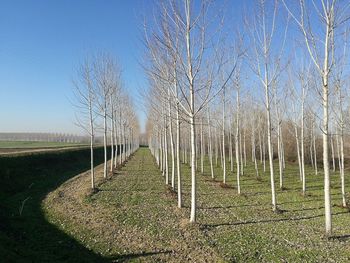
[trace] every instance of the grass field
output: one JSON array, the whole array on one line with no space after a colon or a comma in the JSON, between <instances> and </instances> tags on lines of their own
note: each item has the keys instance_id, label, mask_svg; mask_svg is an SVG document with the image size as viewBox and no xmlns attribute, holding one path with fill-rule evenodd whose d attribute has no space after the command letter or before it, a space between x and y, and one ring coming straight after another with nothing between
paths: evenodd
<instances>
[{"instance_id":1,"label":"grass field","mask_svg":"<svg viewBox=\"0 0 350 263\"><path fill-rule=\"evenodd\" d=\"M31 141L0 141L0 148L7 149L17 148L21 149L34 148L48 148L61 147L78 146L82 146L87 144L75 143L71 143L55 142L51 142Z\"/></svg>"},{"instance_id":2,"label":"grass field","mask_svg":"<svg viewBox=\"0 0 350 263\"><path fill-rule=\"evenodd\" d=\"M198 174L198 224L192 225L188 224L190 202L190 168L182 164L184 209L177 209L176 195L164 185L164 179L156 167L148 149L141 148L122 170L100 186L98 192L79 201L72 193L78 192L80 183L71 182L62 186L49 195L45 205L48 219L64 232L72 236L86 247L108 259L132 261L163 261L182 262L189 260L196 262L347 262L350 258L350 214L348 209L340 207L340 182L338 173L332 174L332 192L334 237L330 239L324 238L324 224L323 177L321 172L317 177L311 169L307 167L307 196L302 196L296 164L288 164L285 173L285 191L277 190L277 199L281 213L272 213L271 208L271 198L268 171L257 180L252 166L247 166L241 184L242 194L237 196L235 174L228 174L228 188L220 185L222 171L216 167L216 181L211 180L208 172L203 175ZM73 203L80 205L78 210L71 205L71 210L66 208ZM350 181L347 173L347 186Z\"/></svg>"}]
</instances>

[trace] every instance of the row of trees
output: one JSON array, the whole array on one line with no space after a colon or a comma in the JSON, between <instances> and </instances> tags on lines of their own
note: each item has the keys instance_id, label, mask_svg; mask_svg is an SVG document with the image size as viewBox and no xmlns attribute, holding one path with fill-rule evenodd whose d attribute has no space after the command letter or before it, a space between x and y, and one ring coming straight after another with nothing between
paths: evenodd
<instances>
[{"instance_id":1,"label":"row of trees","mask_svg":"<svg viewBox=\"0 0 350 263\"><path fill-rule=\"evenodd\" d=\"M77 78L74 82L77 111L77 125L83 129L90 137L91 167L91 188L95 189L94 162L94 146L96 134L102 134L103 138L104 154L104 163L103 176L107 179L108 169L108 151L107 147L110 147L110 154L109 171L113 174L113 169L124 163L127 159L139 146L139 126L133 104L122 81L122 72L120 66L114 58L109 55L104 54L97 56L88 58L79 68L77 72Z\"/></svg>"},{"instance_id":2,"label":"row of trees","mask_svg":"<svg viewBox=\"0 0 350 263\"><path fill-rule=\"evenodd\" d=\"M305 1L272 1L256 0L254 8L255 14L243 19L244 28L230 30L224 19L225 14L213 10L222 10L211 1L171 0L158 5L159 14L151 27L145 26L145 41L148 53L145 69L149 77L150 87L147 95L149 145L166 181L178 193L178 207L182 206L180 162L188 162L191 167L191 223L196 221L196 170L203 172L204 157L208 157L212 177L215 177L213 166L219 163L222 167L222 182L226 184L227 170L236 171L238 193L242 192L240 181L249 158L254 164L256 176L260 177L259 160L263 165L263 172L268 169L271 182L271 202L273 211L279 210L275 188L276 172L278 170L279 188L284 189L283 179L286 160L295 158L298 163L302 194L307 192L305 164L310 163L318 174L322 150L324 185L326 234L331 235L330 155L332 156L333 170L338 159L343 206L347 206L344 175L345 144L348 72L346 62L348 58L347 30L349 3L335 0ZM278 159L278 168L274 167L274 158Z\"/></svg>"},{"instance_id":3,"label":"row of trees","mask_svg":"<svg viewBox=\"0 0 350 263\"><path fill-rule=\"evenodd\" d=\"M0 141L30 141L51 142L76 143L85 143L89 141L89 139L87 136L83 136L74 134L62 133L30 133L24 132L26 133L0 133Z\"/></svg>"}]
</instances>

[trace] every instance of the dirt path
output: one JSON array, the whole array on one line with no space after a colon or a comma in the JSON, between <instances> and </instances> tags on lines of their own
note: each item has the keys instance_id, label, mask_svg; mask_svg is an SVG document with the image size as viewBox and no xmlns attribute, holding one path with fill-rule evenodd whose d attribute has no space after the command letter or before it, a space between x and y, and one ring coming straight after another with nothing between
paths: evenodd
<instances>
[{"instance_id":1,"label":"dirt path","mask_svg":"<svg viewBox=\"0 0 350 263\"><path fill-rule=\"evenodd\" d=\"M186 261L199 262L223 262L210 246L198 226L188 224L188 209L178 209L172 193L165 188L162 177L148 149L142 148L109 180L98 186L99 192L89 196L89 173L84 173L71 179L49 194L43 204L48 220L77 239L89 248L114 262L129 261L162 262L182 262ZM97 169L97 178L100 183L102 179L102 166Z\"/></svg>"}]
</instances>

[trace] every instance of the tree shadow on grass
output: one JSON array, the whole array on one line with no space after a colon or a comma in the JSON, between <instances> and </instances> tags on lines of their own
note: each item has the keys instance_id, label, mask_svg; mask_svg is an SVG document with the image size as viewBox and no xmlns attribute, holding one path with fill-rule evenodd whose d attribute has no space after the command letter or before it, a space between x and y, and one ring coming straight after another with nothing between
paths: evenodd
<instances>
[{"instance_id":1,"label":"tree shadow on grass","mask_svg":"<svg viewBox=\"0 0 350 263\"><path fill-rule=\"evenodd\" d=\"M276 222L295 221L308 220L317 218L324 217L324 214L318 214L318 215L289 218L276 218L260 220L250 220L235 222L228 222L216 224L203 224L202 227L208 229L223 226L231 226L248 225L253 224L272 223ZM334 215L332 216L344 214L348 214L350 212L339 212L331 214Z\"/></svg>"},{"instance_id":2,"label":"tree shadow on grass","mask_svg":"<svg viewBox=\"0 0 350 263\"><path fill-rule=\"evenodd\" d=\"M42 201L49 192L55 189L64 182L73 177L89 169L90 161L89 163L90 154L89 149L82 149L73 151L61 152L40 153L24 156L0 157L0 198L1 202L0 213L0 253L2 262L110 262L110 259L104 258L88 249L71 237L63 232L53 225L48 222L42 209ZM95 165L103 162L103 153L102 149L95 149Z\"/></svg>"},{"instance_id":3,"label":"tree shadow on grass","mask_svg":"<svg viewBox=\"0 0 350 263\"><path fill-rule=\"evenodd\" d=\"M116 257L111 257L107 258L109 259L113 262L127 262L133 259L135 259L152 256L155 255L165 254L169 254L173 252L169 250L167 251L153 251L149 252L139 253L123 254Z\"/></svg>"},{"instance_id":4,"label":"tree shadow on grass","mask_svg":"<svg viewBox=\"0 0 350 263\"><path fill-rule=\"evenodd\" d=\"M248 207L255 207L270 206L270 204L242 204L240 205L236 205L220 206L213 206L207 207L203 206L199 206L198 209L207 210L225 209L239 208Z\"/></svg>"},{"instance_id":5,"label":"tree shadow on grass","mask_svg":"<svg viewBox=\"0 0 350 263\"><path fill-rule=\"evenodd\" d=\"M324 202L324 199L315 199L315 197L322 197L320 196L313 195L312 197L313 199L309 198L311 199L302 199L295 201L287 201L279 203L279 205L289 204L293 204L310 202ZM332 201L339 200L341 199L339 198L333 198L334 195L332 193Z\"/></svg>"},{"instance_id":6,"label":"tree shadow on grass","mask_svg":"<svg viewBox=\"0 0 350 263\"><path fill-rule=\"evenodd\" d=\"M327 239L332 240L343 242L349 241L350 239L350 235L339 235L337 236L332 236Z\"/></svg>"}]
</instances>

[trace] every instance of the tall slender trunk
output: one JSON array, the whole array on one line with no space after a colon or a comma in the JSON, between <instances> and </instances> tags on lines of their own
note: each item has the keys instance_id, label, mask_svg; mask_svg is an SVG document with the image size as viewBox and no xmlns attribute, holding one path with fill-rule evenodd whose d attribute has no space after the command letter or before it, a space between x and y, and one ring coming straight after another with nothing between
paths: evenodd
<instances>
[{"instance_id":1,"label":"tall slender trunk","mask_svg":"<svg viewBox=\"0 0 350 263\"><path fill-rule=\"evenodd\" d=\"M268 79L267 64L265 64L265 97L266 101L265 102L266 106L267 124L267 137L268 151L269 157L270 177L271 190L272 202L272 207L273 211L277 211L276 195L275 191L274 174L273 157L272 140L271 129L272 131L271 123L270 100L268 83L269 83Z\"/></svg>"},{"instance_id":2,"label":"tall slender trunk","mask_svg":"<svg viewBox=\"0 0 350 263\"><path fill-rule=\"evenodd\" d=\"M241 193L240 182L240 162L239 141L240 123L240 96L239 87L237 87L236 102L236 108L237 106L236 113L236 127L235 144L236 160L237 172L236 177L237 175L237 190L239 195Z\"/></svg>"},{"instance_id":3,"label":"tall slender trunk","mask_svg":"<svg viewBox=\"0 0 350 263\"><path fill-rule=\"evenodd\" d=\"M341 129L340 134L341 132L340 139L340 148L341 168L340 166L341 172L341 185L342 203L343 207L347 207L346 196L345 185L345 181L344 164L344 149L343 128L341 127ZM343 120L341 120L341 126L344 126L343 125Z\"/></svg>"},{"instance_id":4,"label":"tall slender trunk","mask_svg":"<svg viewBox=\"0 0 350 263\"><path fill-rule=\"evenodd\" d=\"M346 197L345 184L345 179L344 156L344 125L343 110L342 99L343 101L341 89L339 86L339 107L340 109L339 113L340 121L339 125L340 130L339 134L340 144L340 173L341 185L342 203L343 207L347 207Z\"/></svg>"},{"instance_id":5,"label":"tall slender trunk","mask_svg":"<svg viewBox=\"0 0 350 263\"><path fill-rule=\"evenodd\" d=\"M113 122L114 128L114 135L115 147L114 151L115 149L114 158L114 168L118 167L117 166L118 149L119 144L118 140L117 129L117 122L115 118L114 120L114 124ZM114 115L115 117L116 119L116 111Z\"/></svg>"},{"instance_id":6,"label":"tall slender trunk","mask_svg":"<svg viewBox=\"0 0 350 263\"><path fill-rule=\"evenodd\" d=\"M124 122L123 127L123 144L122 161L125 162L126 160L126 152L127 150L126 145L127 147L126 142L126 125Z\"/></svg>"},{"instance_id":7,"label":"tall slender trunk","mask_svg":"<svg viewBox=\"0 0 350 263\"><path fill-rule=\"evenodd\" d=\"M283 170L282 157L281 152L282 154L281 143L281 127L280 129L281 124L281 120L279 112L279 110L277 102L277 96L276 87L274 87L274 103L277 119L277 149L279 168L279 177L280 189L283 189Z\"/></svg>"},{"instance_id":8,"label":"tall slender trunk","mask_svg":"<svg viewBox=\"0 0 350 263\"><path fill-rule=\"evenodd\" d=\"M190 126L191 146L191 207L190 218L190 222L196 222L196 176L195 163L196 159L195 142L195 129L194 116L191 116L190 121Z\"/></svg>"},{"instance_id":9,"label":"tall slender trunk","mask_svg":"<svg viewBox=\"0 0 350 263\"><path fill-rule=\"evenodd\" d=\"M170 92L170 88L168 88L168 114L169 119L168 124L169 122L169 128L170 144L172 169L171 174L171 185L172 189L175 189L175 155L174 140L173 135L172 120L171 109Z\"/></svg>"},{"instance_id":10,"label":"tall slender trunk","mask_svg":"<svg viewBox=\"0 0 350 263\"><path fill-rule=\"evenodd\" d=\"M177 100L176 101L176 137L177 135L176 142L176 158L177 178L177 185L178 203L178 207L182 209L182 186L181 173L180 154L181 156L180 149L180 134L180 112L178 98L178 91L176 69L176 62L175 60L174 69L174 86Z\"/></svg>"},{"instance_id":11,"label":"tall slender trunk","mask_svg":"<svg viewBox=\"0 0 350 263\"><path fill-rule=\"evenodd\" d=\"M314 126L313 127L314 130L313 135L313 149L314 157L315 171L316 176L318 173L317 157L316 141L316 136Z\"/></svg>"},{"instance_id":12,"label":"tall slender trunk","mask_svg":"<svg viewBox=\"0 0 350 263\"><path fill-rule=\"evenodd\" d=\"M279 123L277 128L278 146L278 150L279 168L279 173L280 185L280 189L283 189L283 162L281 141L281 134L280 125Z\"/></svg>"},{"instance_id":13,"label":"tall slender trunk","mask_svg":"<svg viewBox=\"0 0 350 263\"><path fill-rule=\"evenodd\" d=\"M266 146L265 137L265 133L263 133L263 170L265 174L266 171Z\"/></svg>"},{"instance_id":14,"label":"tall slender trunk","mask_svg":"<svg viewBox=\"0 0 350 263\"><path fill-rule=\"evenodd\" d=\"M304 148L304 99L305 89L303 84L302 87L302 95L301 114L301 162L302 180L302 192L304 196L306 192L306 184L305 171L305 167Z\"/></svg>"},{"instance_id":15,"label":"tall slender trunk","mask_svg":"<svg viewBox=\"0 0 350 263\"><path fill-rule=\"evenodd\" d=\"M252 132L251 130L252 135L251 139L252 149L252 156L254 164L256 175L258 178L259 176L259 172L257 163L256 152L256 144L255 133L254 120L253 120L252 124L251 128L252 126Z\"/></svg>"},{"instance_id":16,"label":"tall slender trunk","mask_svg":"<svg viewBox=\"0 0 350 263\"><path fill-rule=\"evenodd\" d=\"M201 128L200 135L201 133L200 138L200 143L201 159L201 174L205 173L204 172L204 144L203 127L203 118L201 118L201 126L200 126Z\"/></svg>"},{"instance_id":17,"label":"tall slender trunk","mask_svg":"<svg viewBox=\"0 0 350 263\"><path fill-rule=\"evenodd\" d=\"M259 136L259 149L260 159L260 163L264 162L263 161L263 155L262 146L261 135L261 131L259 127L258 138Z\"/></svg>"},{"instance_id":18,"label":"tall slender trunk","mask_svg":"<svg viewBox=\"0 0 350 263\"><path fill-rule=\"evenodd\" d=\"M216 129L214 126L214 134L215 150L215 157L216 167L218 167L218 150L217 135Z\"/></svg>"},{"instance_id":19,"label":"tall slender trunk","mask_svg":"<svg viewBox=\"0 0 350 263\"><path fill-rule=\"evenodd\" d=\"M340 133L340 128L337 132L337 134L335 136L336 142L337 154L338 164L339 170L339 174L341 174L341 159L340 154L341 156L340 151L340 142L339 137L340 137L338 133L339 131ZM340 127L340 124L339 125Z\"/></svg>"},{"instance_id":20,"label":"tall slender trunk","mask_svg":"<svg viewBox=\"0 0 350 263\"><path fill-rule=\"evenodd\" d=\"M294 125L295 133L296 142L297 152L298 163L299 171L299 176L301 182L302 180L302 171L301 162L300 147L299 142L298 129L296 121Z\"/></svg>"},{"instance_id":21,"label":"tall slender trunk","mask_svg":"<svg viewBox=\"0 0 350 263\"><path fill-rule=\"evenodd\" d=\"M248 166L247 165L247 161L246 146L246 129L243 129L243 153L244 163L244 167Z\"/></svg>"},{"instance_id":22,"label":"tall slender trunk","mask_svg":"<svg viewBox=\"0 0 350 263\"><path fill-rule=\"evenodd\" d=\"M282 165L283 171L286 167L285 156L284 146L283 135L282 129L282 125L281 123L280 130L281 128L280 132L280 136L281 150Z\"/></svg>"},{"instance_id":23,"label":"tall slender trunk","mask_svg":"<svg viewBox=\"0 0 350 263\"><path fill-rule=\"evenodd\" d=\"M334 146L333 136L331 133L330 138L331 144L331 148L332 164L332 169L334 173L336 169L335 162Z\"/></svg>"},{"instance_id":24,"label":"tall slender trunk","mask_svg":"<svg viewBox=\"0 0 350 263\"><path fill-rule=\"evenodd\" d=\"M185 4L186 16L186 27L185 36L186 42L187 64L187 68L188 70L187 75L189 82L190 106L190 126L191 148L191 201L190 222L192 223L196 222L196 166L195 168L196 160L196 147L195 118L195 97L194 80L192 68L192 61L191 38L191 15L190 11L191 9L190 4L190 0L186 0Z\"/></svg>"},{"instance_id":25,"label":"tall slender trunk","mask_svg":"<svg viewBox=\"0 0 350 263\"><path fill-rule=\"evenodd\" d=\"M165 176L166 184L169 185L169 172L168 155L168 138L166 122L166 117L165 115L164 124L164 146L165 164Z\"/></svg>"},{"instance_id":26,"label":"tall slender trunk","mask_svg":"<svg viewBox=\"0 0 350 263\"><path fill-rule=\"evenodd\" d=\"M218 139L219 148L218 146L219 150L220 156L220 165L222 169L223 167L223 162L222 147L222 140L221 142L222 134L221 136L219 132Z\"/></svg>"},{"instance_id":27,"label":"tall slender trunk","mask_svg":"<svg viewBox=\"0 0 350 263\"><path fill-rule=\"evenodd\" d=\"M312 141L312 130L310 133L310 144L309 148L310 154L310 159L311 165L314 170L315 167L313 158L313 154Z\"/></svg>"},{"instance_id":28,"label":"tall slender trunk","mask_svg":"<svg viewBox=\"0 0 350 263\"><path fill-rule=\"evenodd\" d=\"M223 183L226 184L226 166L225 149L225 87L223 90L223 105L222 122L222 157L223 155L222 159L223 175Z\"/></svg>"},{"instance_id":29,"label":"tall slender trunk","mask_svg":"<svg viewBox=\"0 0 350 263\"><path fill-rule=\"evenodd\" d=\"M208 137L209 153L209 158L211 174L212 179L216 178L214 177L213 160L212 143L211 129L210 116L210 108L208 107Z\"/></svg>"},{"instance_id":30,"label":"tall slender trunk","mask_svg":"<svg viewBox=\"0 0 350 263\"><path fill-rule=\"evenodd\" d=\"M104 172L103 174L104 178L107 178L107 147L107 117L106 108L107 106L105 105L103 118L104 122Z\"/></svg>"},{"instance_id":31,"label":"tall slender trunk","mask_svg":"<svg viewBox=\"0 0 350 263\"><path fill-rule=\"evenodd\" d=\"M91 95L89 92L89 111L90 129L90 160L91 178L91 187L94 191L95 187L95 183L94 168L94 152L93 148L94 144L94 126L93 121L92 108Z\"/></svg>"},{"instance_id":32,"label":"tall slender trunk","mask_svg":"<svg viewBox=\"0 0 350 263\"><path fill-rule=\"evenodd\" d=\"M229 127L229 147L230 163L230 171L233 172L233 161L234 163L233 156L233 151L232 134L232 128L231 117L233 116L230 116Z\"/></svg>"},{"instance_id":33,"label":"tall slender trunk","mask_svg":"<svg viewBox=\"0 0 350 263\"><path fill-rule=\"evenodd\" d=\"M111 107L111 132L110 136L111 144L111 155L110 168L110 172L113 172L114 164L113 166L114 158L114 110L112 102L112 99L110 99Z\"/></svg>"},{"instance_id":34,"label":"tall slender trunk","mask_svg":"<svg viewBox=\"0 0 350 263\"><path fill-rule=\"evenodd\" d=\"M242 134L240 131L239 136L239 144L240 152L239 150L240 154L240 160L241 164L240 169L241 175L244 175L244 166L243 159L242 140ZM244 130L244 128L241 129Z\"/></svg>"},{"instance_id":35,"label":"tall slender trunk","mask_svg":"<svg viewBox=\"0 0 350 263\"><path fill-rule=\"evenodd\" d=\"M329 76L329 61L328 63L329 55L329 49L330 27L330 21L327 20L327 25L325 45L325 53L323 74L322 78L323 82L322 93L323 117L323 154L324 176L324 184L325 206L325 223L326 233L329 237L332 233L332 226L331 203L330 181L329 160L328 154L329 134L328 126L329 124L329 104L328 106L329 92L328 82Z\"/></svg>"},{"instance_id":36,"label":"tall slender trunk","mask_svg":"<svg viewBox=\"0 0 350 263\"><path fill-rule=\"evenodd\" d=\"M161 157L161 165L160 169L162 172L163 177L165 178L165 163L164 159L165 161L164 145L164 138L163 129L164 128L160 127L161 130L160 135L161 155L160 153Z\"/></svg>"},{"instance_id":37,"label":"tall slender trunk","mask_svg":"<svg viewBox=\"0 0 350 263\"><path fill-rule=\"evenodd\" d=\"M120 108L119 117L119 138L120 136L119 141L120 141L119 150L119 163L121 166L122 162L122 158L123 146L123 142L122 137L123 139L122 128L122 123L121 114L121 110Z\"/></svg>"},{"instance_id":38,"label":"tall slender trunk","mask_svg":"<svg viewBox=\"0 0 350 263\"><path fill-rule=\"evenodd\" d=\"M176 154L176 159L177 165L176 163L177 169L177 183L178 187L177 191L178 195L178 207L181 208L182 206L182 186L181 173L180 154L180 125L179 106L177 101L176 112L176 123L177 135L176 148L177 156Z\"/></svg>"}]
</instances>

